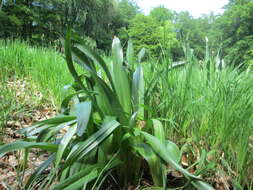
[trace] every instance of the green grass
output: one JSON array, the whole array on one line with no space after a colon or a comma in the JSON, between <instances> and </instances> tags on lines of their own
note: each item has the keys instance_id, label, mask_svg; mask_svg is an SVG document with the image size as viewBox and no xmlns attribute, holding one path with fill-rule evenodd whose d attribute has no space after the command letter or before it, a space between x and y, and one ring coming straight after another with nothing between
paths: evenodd
<instances>
[{"instance_id":1,"label":"green grass","mask_svg":"<svg viewBox=\"0 0 253 190\"><path fill-rule=\"evenodd\" d=\"M12 42L14 41L0 41L0 58L1 78L21 78L26 77L31 78L33 83L37 84L41 92L46 96L52 98L52 102L53 102L57 105L59 104L64 96L63 91L63 86L70 84L72 80L66 65L64 57L62 54L58 53L53 49L32 47L24 42L18 41Z\"/></svg>"},{"instance_id":2,"label":"green grass","mask_svg":"<svg viewBox=\"0 0 253 190\"><path fill-rule=\"evenodd\" d=\"M227 67L220 71L214 69L210 74L210 78L208 78L208 69L198 61L192 60L188 66L173 72L167 72L165 65L158 65L156 69L151 69L151 65L146 68L147 73L150 73L146 78L148 82L153 75L160 82L151 90L153 94L151 97L150 117L158 117L164 119L169 136L184 143L193 144L198 147L200 152L202 148L208 151L214 151L214 159L216 166L216 170L211 173L211 175L218 172L218 168L227 175L231 177L237 189L242 189L239 184L243 186L248 185L249 189L253 188L252 184L253 162L252 140L253 132L253 78L252 73L243 72L231 67ZM155 72L148 72L147 70L151 70Z\"/></svg>"},{"instance_id":3,"label":"green grass","mask_svg":"<svg viewBox=\"0 0 253 190\"><path fill-rule=\"evenodd\" d=\"M0 40L0 89L1 93L0 98L0 129L7 124L5 122L14 120L17 113L24 112L28 113L32 110L37 110L40 106L50 105L49 107L58 109L61 101L66 96L66 90L63 90L63 87L71 83L72 79L67 68L63 54L58 53L53 49L36 47L32 47L24 42L18 41ZM23 90L22 95L26 94L27 98L20 100L17 99L17 93L20 93L19 85L10 86L7 82L26 82L26 86ZM41 93L42 98L37 97L38 93Z\"/></svg>"}]
</instances>

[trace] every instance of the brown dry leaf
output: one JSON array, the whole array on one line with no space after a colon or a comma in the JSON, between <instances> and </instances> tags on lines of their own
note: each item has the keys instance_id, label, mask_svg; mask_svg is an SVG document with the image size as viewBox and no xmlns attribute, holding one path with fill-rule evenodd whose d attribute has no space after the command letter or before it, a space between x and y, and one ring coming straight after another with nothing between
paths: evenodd
<instances>
[{"instance_id":1,"label":"brown dry leaf","mask_svg":"<svg viewBox=\"0 0 253 190\"><path fill-rule=\"evenodd\" d=\"M0 182L0 190L5 190L7 187L2 184L2 182Z\"/></svg>"},{"instance_id":2,"label":"brown dry leaf","mask_svg":"<svg viewBox=\"0 0 253 190\"><path fill-rule=\"evenodd\" d=\"M183 154L182 156L181 163L183 166L188 167L189 165L189 161L187 155L188 154Z\"/></svg>"},{"instance_id":3,"label":"brown dry leaf","mask_svg":"<svg viewBox=\"0 0 253 190\"><path fill-rule=\"evenodd\" d=\"M182 173L181 173L177 171L172 171L171 174L173 177L178 178L182 178L183 177Z\"/></svg>"},{"instance_id":4,"label":"brown dry leaf","mask_svg":"<svg viewBox=\"0 0 253 190\"><path fill-rule=\"evenodd\" d=\"M143 129L141 128L145 127L146 122L144 121L138 121L137 124L140 129Z\"/></svg>"},{"instance_id":5,"label":"brown dry leaf","mask_svg":"<svg viewBox=\"0 0 253 190\"><path fill-rule=\"evenodd\" d=\"M216 184L215 189L216 190L226 190L226 189L223 184Z\"/></svg>"}]
</instances>

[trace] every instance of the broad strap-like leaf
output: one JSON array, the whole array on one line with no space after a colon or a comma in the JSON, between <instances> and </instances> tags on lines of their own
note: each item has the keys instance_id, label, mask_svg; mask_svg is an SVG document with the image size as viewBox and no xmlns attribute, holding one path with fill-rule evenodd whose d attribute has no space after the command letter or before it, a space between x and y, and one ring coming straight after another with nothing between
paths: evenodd
<instances>
[{"instance_id":1,"label":"broad strap-like leaf","mask_svg":"<svg viewBox=\"0 0 253 190\"><path fill-rule=\"evenodd\" d=\"M94 61L95 63L100 65L103 69L104 70L107 77L113 89L114 89L114 87L111 74L110 73L108 67L102 57L101 57L94 51L87 46L86 47L85 41L82 40L79 36L74 33L72 34L72 38L75 42L77 44L82 45L77 47L78 48L88 57Z\"/></svg>"},{"instance_id":2,"label":"broad strap-like leaf","mask_svg":"<svg viewBox=\"0 0 253 190\"><path fill-rule=\"evenodd\" d=\"M105 102L98 102L98 111L102 111L102 113L108 113L103 108L104 103L108 103L107 102L111 103L111 106L109 106L105 109L110 109L110 114L112 111L113 115L116 115L121 122L127 124L127 119L125 115L125 110L122 106L122 101L124 104L125 100L122 98L120 102L119 97L123 97L123 95L118 96L116 92L122 92L119 90L115 91L114 83L111 74L106 74L110 77L109 80L110 80L112 89L110 87L106 82L99 77L97 72L96 72L83 62L82 65L85 70L89 72L92 78L96 84L96 89L98 89L99 96L102 96L98 99L100 100L104 99ZM97 58L98 59L100 59L96 61L101 61L103 62L101 66L103 65L104 70L109 71L102 58L97 55L96 54L96 53L90 50L89 51L85 45L82 45L83 54L84 52L86 56L91 56L91 54ZM79 50L75 51L76 55L80 54ZM120 87L122 86L118 85L118 89L122 88ZM120 72L115 72L119 74L122 73ZM127 99L126 102L130 102ZM100 108L99 105L103 105ZM120 76L120 78L122 78L121 74ZM117 84L122 84L118 82ZM97 60L93 57L95 60L93 61ZM125 80L127 79L123 79L123 81ZM125 78L124 75L123 78ZM130 97L131 96L127 97L130 98Z\"/></svg>"},{"instance_id":3,"label":"broad strap-like leaf","mask_svg":"<svg viewBox=\"0 0 253 190\"><path fill-rule=\"evenodd\" d=\"M67 65L69 70L73 77L75 81L76 82L80 85L79 86L78 90L82 90L80 89L84 86L78 75L77 71L76 71L74 66L72 57L71 46L72 32L70 28L69 27L66 34L65 45L65 53Z\"/></svg>"},{"instance_id":4,"label":"broad strap-like leaf","mask_svg":"<svg viewBox=\"0 0 253 190\"><path fill-rule=\"evenodd\" d=\"M36 130L40 127L42 127L42 130L46 128L47 128L46 126L50 127L55 126L66 123L70 122L75 122L76 120L76 116L68 115L59 115L59 116L38 122L34 125L30 127L25 128L18 131L18 133L26 135L31 135L32 132L33 136L35 134L41 131L41 130ZM35 131L37 132L34 132Z\"/></svg>"},{"instance_id":5,"label":"broad strap-like leaf","mask_svg":"<svg viewBox=\"0 0 253 190\"><path fill-rule=\"evenodd\" d=\"M83 102L76 104L76 108L77 122L77 134L78 136L82 136L84 133L87 127L90 117L91 113L92 105L90 101L86 101L88 102Z\"/></svg>"},{"instance_id":6,"label":"broad strap-like leaf","mask_svg":"<svg viewBox=\"0 0 253 190\"><path fill-rule=\"evenodd\" d=\"M141 63L145 55L146 50L144 49L146 48L142 48L138 54L138 63Z\"/></svg>"},{"instance_id":7,"label":"broad strap-like leaf","mask_svg":"<svg viewBox=\"0 0 253 190\"><path fill-rule=\"evenodd\" d=\"M121 47L121 44L119 38L115 37L114 38L112 44L112 53L113 63L115 64L119 64L117 65L123 66L123 51Z\"/></svg>"},{"instance_id":8,"label":"broad strap-like leaf","mask_svg":"<svg viewBox=\"0 0 253 190\"><path fill-rule=\"evenodd\" d=\"M61 140L61 141L58 148L56 156L56 168L57 168L61 160L63 154L67 146L75 134L77 129L77 125L76 124L70 127L69 128L67 132Z\"/></svg>"},{"instance_id":9,"label":"broad strap-like leaf","mask_svg":"<svg viewBox=\"0 0 253 190\"><path fill-rule=\"evenodd\" d=\"M113 70L112 77L113 75L113 80L117 96L119 100L121 105L123 108L125 113L130 114L131 108L131 97L129 80L127 75L126 71L123 66L123 53L119 39L115 37L112 44L112 50L113 64L112 66Z\"/></svg>"},{"instance_id":10,"label":"broad strap-like leaf","mask_svg":"<svg viewBox=\"0 0 253 190\"><path fill-rule=\"evenodd\" d=\"M64 98L61 104L61 113L62 113L66 112L64 111L67 110L70 102L73 98L73 97L77 96L85 91L82 90L81 91L77 91L77 92L71 94Z\"/></svg>"},{"instance_id":11,"label":"broad strap-like leaf","mask_svg":"<svg viewBox=\"0 0 253 190\"><path fill-rule=\"evenodd\" d=\"M179 163L181 159L181 155L180 150L176 144L171 141L167 140L165 140L165 145L167 149L171 154L171 158L177 163Z\"/></svg>"},{"instance_id":12,"label":"broad strap-like leaf","mask_svg":"<svg viewBox=\"0 0 253 190\"><path fill-rule=\"evenodd\" d=\"M149 145L142 143L141 143L134 146L134 150L144 158L147 162L149 166L150 172L152 176L153 180L155 186L161 187L165 186L165 182L164 178L165 178L164 168L162 163L160 159Z\"/></svg>"},{"instance_id":13,"label":"broad strap-like leaf","mask_svg":"<svg viewBox=\"0 0 253 190\"><path fill-rule=\"evenodd\" d=\"M134 51L132 39L130 38L128 41L127 51L126 56L128 65L132 68L133 68L134 64Z\"/></svg>"},{"instance_id":14,"label":"broad strap-like leaf","mask_svg":"<svg viewBox=\"0 0 253 190\"><path fill-rule=\"evenodd\" d=\"M199 180L197 181L192 182L193 185L199 190L214 190L214 188L207 183L204 182Z\"/></svg>"},{"instance_id":15,"label":"broad strap-like leaf","mask_svg":"<svg viewBox=\"0 0 253 190\"><path fill-rule=\"evenodd\" d=\"M50 141L61 129L65 127L64 125L57 125L57 126L46 128L46 129L41 131L37 137L36 140L36 142L50 142Z\"/></svg>"},{"instance_id":16,"label":"broad strap-like leaf","mask_svg":"<svg viewBox=\"0 0 253 190\"><path fill-rule=\"evenodd\" d=\"M74 146L72 150L69 154L66 161L64 168L68 167L70 165L77 160L81 159L88 153L98 146L104 140L111 135L111 133L121 124L116 121L116 120L112 120L103 124L100 130L99 130L88 138L86 141L80 144L77 144L75 148Z\"/></svg>"},{"instance_id":17,"label":"broad strap-like leaf","mask_svg":"<svg viewBox=\"0 0 253 190\"><path fill-rule=\"evenodd\" d=\"M69 189L71 190L80 189L84 184L89 182L95 179L98 175L97 167L95 164L94 166L88 165L90 166L86 166L85 169L82 170L74 175L70 177L58 184L52 187L51 190L64 190Z\"/></svg>"},{"instance_id":18,"label":"broad strap-like leaf","mask_svg":"<svg viewBox=\"0 0 253 190\"><path fill-rule=\"evenodd\" d=\"M165 134L162 123L160 121L156 119L152 119L153 124L154 136L158 139L163 143L165 143Z\"/></svg>"},{"instance_id":19,"label":"broad strap-like leaf","mask_svg":"<svg viewBox=\"0 0 253 190\"><path fill-rule=\"evenodd\" d=\"M144 118L144 108L140 106L144 104L144 83L143 70L141 66L139 65L136 70L133 74L132 86L132 90L133 106L134 112L137 112L138 110L138 115L142 118Z\"/></svg>"},{"instance_id":20,"label":"broad strap-like leaf","mask_svg":"<svg viewBox=\"0 0 253 190\"><path fill-rule=\"evenodd\" d=\"M176 162L174 160L171 155L171 154L167 149L166 147L160 140L153 136L145 132L141 132L144 136L147 142L161 159L165 161L165 162L169 164L175 169L179 171L183 174L188 178L195 179L193 180L198 180L201 179L197 177L190 173L181 166Z\"/></svg>"},{"instance_id":21,"label":"broad strap-like leaf","mask_svg":"<svg viewBox=\"0 0 253 190\"><path fill-rule=\"evenodd\" d=\"M49 143L41 143L31 142L21 141L18 141L0 146L0 157L4 156L6 153L22 149L27 148L38 148L44 150L50 151L52 152L56 152L58 147L58 145Z\"/></svg>"}]
</instances>

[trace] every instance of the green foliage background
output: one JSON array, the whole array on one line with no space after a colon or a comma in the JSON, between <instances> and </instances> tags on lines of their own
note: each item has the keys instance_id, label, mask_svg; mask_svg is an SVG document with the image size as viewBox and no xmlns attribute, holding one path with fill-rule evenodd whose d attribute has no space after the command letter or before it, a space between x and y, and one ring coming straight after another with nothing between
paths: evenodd
<instances>
[{"instance_id":1,"label":"green foliage background","mask_svg":"<svg viewBox=\"0 0 253 190\"><path fill-rule=\"evenodd\" d=\"M205 52L205 37L209 38L209 48L214 52L221 47L221 57L229 64L239 65L240 63L252 64L253 34L253 2L250 0L230 0L228 4L224 7L224 14L220 15L216 15L212 13L194 19L189 12L176 12L161 6L152 9L149 15L143 15L135 0L33 0L1 0L0 9L0 21L1 25L0 34L0 38L4 39L9 38L19 38L40 46L54 45L61 49L60 41L61 37L65 34L67 26L71 26L76 31L86 40L88 44L104 51L108 52L113 36L119 36L125 49L127 40L131 37L136 45L136 51L144 47L150 52L152 56L158 57L164 54L171 54L175 60L179 60L183 58L182 49L182 44L187 42L191 48L193 48L197 57L204 60Z\"/></svg>"}]
</instances>

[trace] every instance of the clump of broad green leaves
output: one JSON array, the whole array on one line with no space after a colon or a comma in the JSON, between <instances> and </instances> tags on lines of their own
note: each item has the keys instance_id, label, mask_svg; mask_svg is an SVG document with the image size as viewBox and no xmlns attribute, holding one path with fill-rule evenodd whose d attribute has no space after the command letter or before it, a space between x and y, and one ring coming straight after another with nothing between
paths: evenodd
<instances>
[{"instance_id":1,"label":"clump of broad green leaves","mask_svg":"<svg viewBox=\"0 0 253 190\"><path fill-rule=\"evenodd\" d=\"M133 47L131 40L129 41L125 61L123 57L123 53L119 38L114 38L112 46L112 62L107 64L102 57L88 47L82 39L69 30L66 37L65 46L66 58L69 70L75 81L72 85L76 92L66 97L61 106L61 114L54 118L42 121L30 127L20 130L25 136L24 140L0 146L0 157L11 151L24 149L25 159L31 148L37 148L48 151L50 155L34 172L25 185L25 189L32 189L36 188L57 190L68 189L102 189L106 186L112 189L127 189L129 185L138 186L144 170L149 172L152 178L153 186L162 189L167 189L169 183L167 176L169 166L182 173L186 179L185 189L213 189L210 185L206 184L198 177L184 169L180 164L181 152L177 145L167 139L161 121L154 119L145 119L144 101L145 97L145 89L141 62L143 55L143 50L139 55L137 63L135 63ZM85 70L81 76L76 71L74 63L78 64ZM74 105L69 103L74 97L78 100ZM148 170L143 163L147 162ZM140 121L145 124L140 126ZM44 173L48 170L49 174Z\"/></svg>"}]
</instances>

